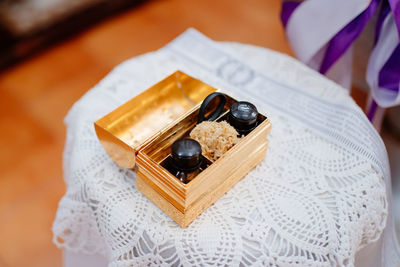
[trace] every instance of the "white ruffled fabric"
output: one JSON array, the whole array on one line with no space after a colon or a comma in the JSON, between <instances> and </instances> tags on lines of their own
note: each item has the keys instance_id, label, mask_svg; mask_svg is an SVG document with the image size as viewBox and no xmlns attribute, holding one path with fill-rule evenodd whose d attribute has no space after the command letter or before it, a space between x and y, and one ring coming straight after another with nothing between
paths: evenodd
<instances>
[{"instance_id":1,"label":"white ruffled fabric","mask_svg":"<svg viewBox=\"0 0 400 267\"><path fill-rule=\"evenodd\" d=\"M381 256L386 267L396 263L399 253L392 226L381 235L385 228L391 203L387 201L386 190L390 190L390 176L387 155L383 142L364 115L344 89L289 57L266 49L237 44L213 42L194 30L189 30L164 48L129 60L121 64L74 105L65 120L67 127L67 138L64 155L64 178L67 185L66 195L62 198L53 227L54 241L58 246L74 252L104 255L112 266L354 266L356 251L379 239L386 246ZM137 190L134 171L123 169L117 166L104 151L95 134L93 122L176 70L181 70L228 93L238 99L252 101L271 121L270 146L265 160L213 205L200 215L187 229L183 229Z\"/></svg>"}]
</instances>

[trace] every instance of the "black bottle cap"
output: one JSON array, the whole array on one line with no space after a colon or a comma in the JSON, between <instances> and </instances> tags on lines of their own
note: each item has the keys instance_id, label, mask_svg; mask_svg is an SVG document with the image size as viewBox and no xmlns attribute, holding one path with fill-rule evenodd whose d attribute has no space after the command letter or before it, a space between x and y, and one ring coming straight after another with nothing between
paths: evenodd
<instances>
[{"instance_id":1,"label":"black bottle cap","mask_svg":"<svg viewBox=\"0 0 400 267\"><path fill-rule=\"evenodd\" d=\"M201 146L196 140L188 138L183 138L185 139L180 139L174 142L171 148L172 152L172 162L175 167L182 170L187 171L193 171L197 169L201 165L202 161L202 155Z\"/></svg>"},{"instance_id":2,"label":"black bottle cap","mask_svg":"<svg viewBox=\"0 0 400 267\"><path fill-rule=\"evenodd\" d=\"M251 130L256 127L257 123L258 113L257 108L252 104L248 102L242 101L240 102L235 102L231 107L229 115L229 122L239 133L244 131L248 131Z\"/></svg>"}]
</instances>

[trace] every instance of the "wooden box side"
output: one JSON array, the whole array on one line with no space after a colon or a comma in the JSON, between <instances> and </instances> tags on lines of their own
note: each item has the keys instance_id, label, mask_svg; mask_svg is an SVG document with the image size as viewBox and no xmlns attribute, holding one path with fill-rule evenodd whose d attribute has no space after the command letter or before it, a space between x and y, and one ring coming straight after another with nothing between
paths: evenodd
<instances>
[{"instance_id":1,"label":"wooden box side","mask_svg":"<svg viewBox=\"0 0 400 267\"><path fill-rule=\"evenodd\" d=\"M173 129L168 130L174 134L161 135L163 140L156 143L157 147L153 150L149 150L143 149L138 153L137 162L139 169L148 181L148 184L154 187L156 191L163 195L178 209L182 212L185 212L187 208L200 198L204 197L211 189L217 187L230 177L227 175L231 172L233 167L241 165L244 160L251 160L252 151L256 151L260 147L267 143L267 136L271 127L269 120L265 119L258 127L245 137L222 157L212 164L192 181L188 184L184 184L163 168L153 159L148 155L149 151L156 154L154 159L158 159L159 148L171 146L172 142L180 138L182 133L179 134ZM185 122L184 125L196 124L191 119L187 118L185 119L191 123ZM246 159L243 160L243 155L246 155ZM179 127L178 124L172 127ZM161 158L166 157L164 154Z\"/></svg>"},{"instance_id":2,"label":"wooden box side","mask_svg":"<svg viewBox=\"0 0 400 267\"><path fill-rule=\"evenodd\" d=\"M206 209L221 197L241 179L251 170L262 161L265 157L268 145L268 141L254 150L253 150L249 158L240 165L233 169L225 175L230 179L226 179L216 187L212 188L200 198L189 206L183 211L176 207L167 194L149 182L152 179L145 174L143 174L139 169L136 180L138 189L147 197L170 217L182 227L185 228Z\"/></svg>"}]
</instances>

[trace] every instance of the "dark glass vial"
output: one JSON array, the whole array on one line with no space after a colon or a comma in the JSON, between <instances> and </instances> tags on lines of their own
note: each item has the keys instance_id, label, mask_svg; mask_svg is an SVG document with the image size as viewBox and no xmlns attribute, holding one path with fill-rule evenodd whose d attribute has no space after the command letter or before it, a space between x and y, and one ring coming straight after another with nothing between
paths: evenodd
<instances>
[{"instance_id":1,"label":"dark glass vial","mask_svg":"<svg viewBox=\"0 0 400 267\"><path fill-rule=\"evenodd\" d=\"M256 107L251 103L244 101L235 102L231 107L228 118L228 122L236 129L239 134L244 135L248 134L251 131L257 126L258 112Z\"/></svg>"},{"instance_id":2,"label":"dark glass vial","mask_svg":"<svg viewBox=\"0 0 400 267\"><path fill-rule=\"evenodd\" d=\"M203 163L205 163L202 156L200 144L196 140L189 138L183 138L185 139L180 139L174 142L171 148L171 156L167 158L166 162L163 162L162 165L171 173L184 183L188 183L190 181L201 171Z\"/></svg>"}]
</instances>

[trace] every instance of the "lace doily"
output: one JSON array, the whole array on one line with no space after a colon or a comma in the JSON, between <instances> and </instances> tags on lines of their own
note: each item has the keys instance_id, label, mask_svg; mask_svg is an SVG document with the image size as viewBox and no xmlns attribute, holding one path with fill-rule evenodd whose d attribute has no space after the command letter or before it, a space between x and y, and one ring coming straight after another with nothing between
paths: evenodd
<instances>
[{"instance_id":1,"label":"lace doily","mask_svg":"<svg viewBox=\"0 0 400 267\"><path fill-rule=\"evenodd\" d=\"M207 266L353 266L355 253L363 247L379 238L385 227L388 211L385 184L390 178L387 156L383 143L362 112L343 89L289 57L269 50L237 44L215 43L193 30L189 30L164 48L127 61L121 64L74 105L65 120L67 127L67 137L64 155L64 178L67 185L67 192L60 202L53 228L55 242L59 247L78 252L103 254L108 258L110 266ZM182 229L171 219L136 189L135 173L117 166L104 151L95 134L93 122L168 75L178 69L219 88L238 99L252 101L261 112L269 116L272 126L266 159L212 206L205 211L186 229ZM397 254L393 249L387 253Z\"/></svg>"}]
</instances>

